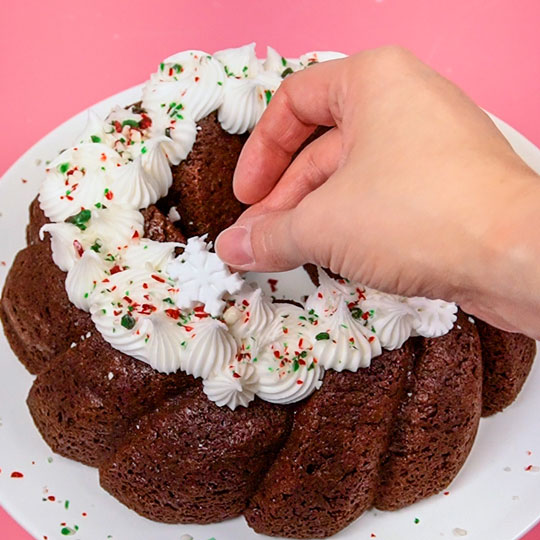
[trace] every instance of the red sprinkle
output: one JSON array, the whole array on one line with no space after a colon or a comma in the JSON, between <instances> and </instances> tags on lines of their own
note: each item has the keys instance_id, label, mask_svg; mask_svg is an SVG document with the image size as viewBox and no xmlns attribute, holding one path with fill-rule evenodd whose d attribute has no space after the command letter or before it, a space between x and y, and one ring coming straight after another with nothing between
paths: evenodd
<instances>
[{"instance_id":1,"label":"red sprinkle","mask_svg":"<svg viewBox=\"0 0 540 540\"><path fill-rule=\"evenodd\" d=\"M51 495L49 497L48 495L48 500L52 502L56 501L55 496Z\"/></svg>"},{"instance_id":2,"label":"red sprinkle","mask_svg":"<svg viewBox=\"0 0 540 540\"><path fill-rule=\"evenodd\" d=\"M146 315L150 314L158 309L154 306L150 304L144 304L141 306L141 310L140 308L139 313Z\"/></svg>"},{"instance_id":3,"label":"red sprinkle","mask_svg":"<svg viewBox=\"0 0 540 540\"><path fill-rule=\"evenodd\" d=\"M446 491L442 494L446 496L449 495L450 492L448 491Z\"/></svg>"},{"instance_id":4,"label":"red sprinkle","mask_svg":"<svg viewBox=\"0 0 540 540\"><path fill-rule=\"evenodd\" d=\"M303 383L303 381L299 379L298 381L297 379L297 384L300 385L304 384Z\"/></svg>"},{"instance_id":5,"label":"red sprinkle","mask_svg":"<svg viewBox=\"0 0 540 540\"><path fill-rule=\"evenodd\" d=\"M525 466L525 471L531 471L533 467L534 466L530 465L526 467Z\"/></svg>"},{"instance_id":6,"label":"red sprinkle","mask_svg":"<svg viewBox=\"0 0 540 540\"><path fill-rule=\"evenodd\" d=\"M144 130L152 125L152 121L151 118L146 115L147 114L142 113L142 119L139 123L139 127Z\"/></svg>"},{"instance_id":7,"label":"red sprinkle","mask_svg":"<svg viewBox=\"0 0 540 540\"><path fill-rule=\"evenodd\" d=\"M108 200L112 200L114 196L113 192L112 191L108 191L105 195L105 198Z\"/></svg>"},{"instance_id":8,"label":"red sprinkle","mask_svg":"<svg viewBox=\"0 0 540 540\"><path fill-rule=\"evenodd\" d=\"M278 280L270 278L270 279L267 280L270 286L271 290L271 292L276 292L277 290L277 286Z\"/></svg>"},{"instance_id":9,"label":"red sprinkle","mask_svg":"<svg viewBox=\"0 0 540 540\"><path fill-rule=\"evenodd\" d=\"M245 299L242 301L242 305L246 307L248 307L249 306L249 302Z\"/></svg>"},{"instance_id":10,"label":"red sprinkle","mask_svg":"<svg viewBox=\"0 0 540 540\"><path fill-rule=\"evenodd\" d=\"M179 319L180 315L180 313L179 309L176 309L173 308L165 310L165 313L170 317L175 320Z\"/></svg>"},{"instance_id":11,"label":"red sprinkle","mask_svg":"<svg viewBox=\"0 0 540 540\"><path fill-rule=\"evenodd\" d=\"M133 233L132 238L132 239L136 239L140 237L139 233L137 230Z\"/></svg>"},{"instance_id":12,"label":"red sprinkle","mask_svg":"<svg viewBox=\"0 0 540 540\"><path fill-rule=\"evenodd\" d=\"M155 280L161 283L165 283L165 279L160 276L154 274L150 276Z\"/></svg>"},{"instance_id":13,"label":"red sprinkle","mask_svg":"<svg viewBox=\"0 0 540 540\"><path fill-rule=\"evenodd\" d=\"M24 184L28 182L28 180L24 178L21 179L22 183L24 183Z\"/></svg>"},{"instance_id":14,"label":"red sprinkle","mask_svg":"<svg viewBox=\"0 0 540 540\"><path fill-rule=\"evenodd\" d=\"M76 251L80 257L82 257L84 252L84 249L78 240L74 240L73 243L73 245Z\"/></svg>"},{"instance_id":15,"label":"red sprinkle","mask_svg":"<svg viewBox=\"0 0 540 540\"><path fill-rule=\"evenodd\" d=\"M106 161L107 159L107 158L105 153L101 153L101 156L100 157L101 161Z\"/></svg>"},{"instance_id":16,"label":"red sprinkle","mask_svg":"<svg viewBox=\"0 0 540 540\"><path fill-rule=\"evenodd\" d=\"M121 123L118 121L114 121L114 126L117 133L121 133L123 128L122 127Z\"/></svg>"},{"instance_id":17,"label":"red sprinkle","mask_svg":"<svg viewBox=\"0 0 540 540\"><path fill-rule=\"evenodd\" d=\"M187 332L191 332L193 331L193 327L187 326L184 327Z\"/></svg>"},{"instance_id":18,"label":"red sprinkle","mask_svg":"<svg viewBox=\"0 0 540 540\"><path fill-rule=\"evenodd\" d=\"M10 474L11 478L22 478L24 477L23 473L15 471Z\"/></svg>"},{"instance_id":19,"label":"red sprinkle","mask_svg":"<svg viewBox=\"0 0 540 540\"><path fill-rule=\"evenodd\" d=\"M241 378L241 375L240 375L234 371L233 372L233 377L236 378Z\"/></svg>"},{"instance_id":20,"label":"red sprinkle","mask_svg":"<svg viewBox=\"0 0 540 540\"><path fill-rule=\"evenodd\" d=\"M197 76L196 78L195 76L195 80L194 78L195 82L199 82L200 78Z\"/></svg>"},{"instance_id":21,"label":"red sprinkle","mask_svg":"<svg viewBox=\"0 0 540 540\"><path fill-rule=\"evenodd\" d=\"M143 283L143 285L142 285L144 289L148 289L148 285L147 283Z\"/></svg>"},{"instance_id":22,"label":"red sprinkle","mask_svg":"<svg viewBox=\"0 0 540 540\"><path fill-rule=\"evenodd\" d=\"M275 350L274 352L274 356L277 358L281 357L280 356L280 355L279 351Z\"/></svg>"},{"instance_id":23,"label":"red sprinkle","mask_svg":"<svg viewBox=\"0 0 540 540\"><path fill-rule=\"evenodd\" d=\"M122 268L117 264L110 269L110 271L111 275L122 271Z\"/></svg>"}]
</instances>

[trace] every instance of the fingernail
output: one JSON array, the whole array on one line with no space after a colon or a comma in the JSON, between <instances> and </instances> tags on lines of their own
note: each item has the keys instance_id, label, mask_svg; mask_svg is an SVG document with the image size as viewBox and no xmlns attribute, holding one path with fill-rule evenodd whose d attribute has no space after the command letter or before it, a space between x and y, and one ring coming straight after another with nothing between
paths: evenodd
<instances>
[{"instance_id":1,"label":"fingernail","mask_svg":"<svg viewBox=\"0 0 540 540\"><path fill-rule=\"evenodd\" d=\"M216 241L216 249L221 259L228 265L239 267L254 263L254 257L251 242L251 235L249 230L244 226L233 226L221 232Z\"/></svg>"}]
</instances>

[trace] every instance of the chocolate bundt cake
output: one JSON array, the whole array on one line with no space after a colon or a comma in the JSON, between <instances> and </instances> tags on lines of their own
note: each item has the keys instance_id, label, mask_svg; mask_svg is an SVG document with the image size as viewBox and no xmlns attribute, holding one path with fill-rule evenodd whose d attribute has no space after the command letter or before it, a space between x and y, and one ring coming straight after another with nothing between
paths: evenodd
<instances>
[{"instance_id":1,"label":"chocolate bundt cake","mask_svg":"<svg viewBox=\"0 0 540 540\"><path fill-rule=\"evenodd\" d=\"M316 290L303 304L271 302L227 270L206 243L235 221L244 209L231 192L233 171L246 137L283 77L312 63L336 56L313 52L296 61L284 59L271 49L264 64L255 58L253 45L209 55L195 50L166 59L144 89L142 103L113 111L104 121L93 118L74 146L51 163L39 198L31 203L26 247L15 257L4 286L0 307L4 331L16 356L36 378L26 401L37 428L54 452L99 469L100 485L130 509L147 518L168 523L211 523L242 515L258 533L297 538L327 537L347 526L368 509L394 510L444 490L459 472L473 444L480 418L501 411L515 400L528 374L536 351L533 339L501 331L469 316L447 302L390 296L349 282L314 267L306 267Z\"/></svg>"}]
</instances>

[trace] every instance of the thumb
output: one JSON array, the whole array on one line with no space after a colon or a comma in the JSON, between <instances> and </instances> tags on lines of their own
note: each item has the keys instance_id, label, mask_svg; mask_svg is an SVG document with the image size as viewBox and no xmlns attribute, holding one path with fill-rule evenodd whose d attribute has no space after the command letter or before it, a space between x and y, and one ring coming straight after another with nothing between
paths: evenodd
<instances>
[{"instance_id":1,"label":"thumb","mask_svg":"<svg viewBox=\"0 0 540 540\"><path fill-rule=\"evenodd\" d=\"M299 266L306 262L301 247L302 231L300 226L301 220L297 219L297 210L294 208L289 210L272 212L240 219L236 224L222 232L216 239L216 251L219 257L227 264L235 269L245 271L262 271L269 272L290 270Z\"/></svg>"}]
</instances>

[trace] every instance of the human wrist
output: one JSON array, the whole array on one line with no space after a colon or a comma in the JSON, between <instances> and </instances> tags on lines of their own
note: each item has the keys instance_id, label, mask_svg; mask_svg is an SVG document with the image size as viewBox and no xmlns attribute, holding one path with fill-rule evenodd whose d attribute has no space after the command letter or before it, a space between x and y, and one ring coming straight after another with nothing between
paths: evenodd
<instances>
[{"instance_id":1,"label":"human wrist","mask_svg":"<svg viewBox=\"0 0 540 540\"><path fill-rule=\"evenodd\" d=\"M457 302L467 311L504 329L523 332L539 338L540 330L540 177L528 168L515 167L508 171L502 181L494 184L494 190L481 201L484 205L478 216L478 227L482 232L465 252L455 294Z\"/></svg>"}]
</instances>

